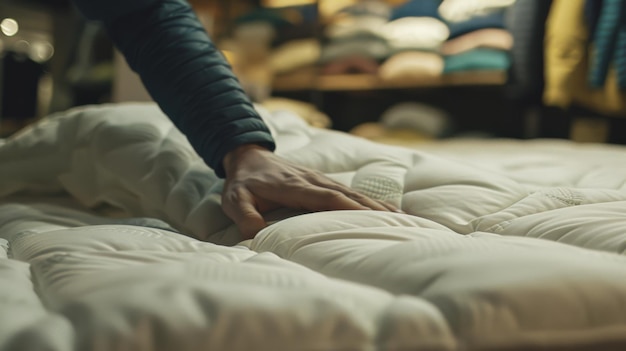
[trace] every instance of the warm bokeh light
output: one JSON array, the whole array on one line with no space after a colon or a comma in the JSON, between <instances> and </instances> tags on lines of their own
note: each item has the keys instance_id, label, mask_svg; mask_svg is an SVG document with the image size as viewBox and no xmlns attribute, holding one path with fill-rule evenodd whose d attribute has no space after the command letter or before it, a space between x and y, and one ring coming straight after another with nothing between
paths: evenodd
<instances>
[{"instance_id":1,"label":"warm bokeh light","mask_svg":"<svg viewBox=\"0 0 626 351\"><path fill-rule=\"evenodd\" d=\"M16 35L19 30L19 26L17 21L11 18L4 18L0 24L0 31L7 36L12 36Z\"/></svg>"},{"instance_id":2,"label":"warm bokeh light","mask_svg":"<svg viewBox=\"0 0 626 351\"><path fill-rule=\"evenodd\" d=\"M40 41L32 43L30 52L31 60L38 62L44 62L49 60L53 56L54 52L54 47L48 42L43 42Z\"/></svg>"}]
</instances>

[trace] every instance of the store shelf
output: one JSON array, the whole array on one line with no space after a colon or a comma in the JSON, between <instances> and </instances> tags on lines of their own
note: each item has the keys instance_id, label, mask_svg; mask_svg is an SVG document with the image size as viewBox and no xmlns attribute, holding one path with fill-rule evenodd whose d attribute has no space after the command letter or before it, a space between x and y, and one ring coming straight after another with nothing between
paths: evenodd
<instances>
[{"instance_id":1,"label":"store shelf","mask_svg":"<svg viewBox=\"0 0 626 351\"><path fill-rule=\"evenodd\" d=\"M381 80L378 76L365 74L327 75L317 75L312 71L301 71L286 75L276 76L272 85L275 91L292 91L307 90L330 91L359 91L389 89L401 89L473 85L502 85L506 83L507 77L507 71L476 71L455 73L438 76L425 76L406 77L400 80L388 81Z\"/></svg>"}]
</instances>

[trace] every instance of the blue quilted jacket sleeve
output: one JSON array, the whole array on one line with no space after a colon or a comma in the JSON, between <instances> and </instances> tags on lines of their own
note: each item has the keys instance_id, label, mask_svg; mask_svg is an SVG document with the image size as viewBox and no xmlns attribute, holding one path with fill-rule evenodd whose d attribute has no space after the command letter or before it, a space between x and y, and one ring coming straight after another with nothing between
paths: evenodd
<instances>
[{"instance_id":1,"label":"blue quilted jacket sleeve","mask_svg":"<svg viewBox=\"0 0 626 351\"><path fill-rule=\"evenodd\" d=\"M184 0L73 0L80 11L89 19L102 22L114 44L122 52L131 68L139 74L148 91L164 112L187 137L194 148L205 161L221 177L225 176L222 161L226 153L238 146L251 143L263 145L272 151L275 147L272 136L240 85L227 62L211 41L189 4Z\"/></svg>"}]
</instances>

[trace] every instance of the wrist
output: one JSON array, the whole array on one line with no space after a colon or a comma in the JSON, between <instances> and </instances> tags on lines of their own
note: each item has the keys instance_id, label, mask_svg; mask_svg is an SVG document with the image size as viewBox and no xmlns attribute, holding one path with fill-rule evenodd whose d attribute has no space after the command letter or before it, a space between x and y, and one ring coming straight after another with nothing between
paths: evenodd
<instances>
[{"instance_id":1,"label":"wrist","mask_svg":"<svg viewBox=\"0 0 626 351\"><path fill-rule=\"evenodd\" d=\"M226 154L223 159L222 163L227 177L235 171L239 162L243 157L245 155L251 152L256 152L260 151L271 152L270 150L260 145L256 144L244 144L233 149Z\"/></svg>"}]
</instances>

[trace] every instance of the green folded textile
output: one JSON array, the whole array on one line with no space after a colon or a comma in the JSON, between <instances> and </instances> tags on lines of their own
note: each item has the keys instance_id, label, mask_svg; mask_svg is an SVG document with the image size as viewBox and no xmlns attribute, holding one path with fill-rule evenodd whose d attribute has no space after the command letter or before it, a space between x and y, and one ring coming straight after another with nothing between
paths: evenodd
<instances>
[{"instance_id":1,"label":"green folded textile","mask_svg":"<svg viewBox=\"0 0 626 351\"><path fill-rule=\"evenodd\" d=\"M476 70L507 70L511 64L511 60L507 51L479 48L455 55L445 56L444 59L444 74L454 72Z\"/></svg>"}]
</instances>

